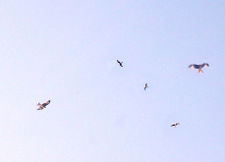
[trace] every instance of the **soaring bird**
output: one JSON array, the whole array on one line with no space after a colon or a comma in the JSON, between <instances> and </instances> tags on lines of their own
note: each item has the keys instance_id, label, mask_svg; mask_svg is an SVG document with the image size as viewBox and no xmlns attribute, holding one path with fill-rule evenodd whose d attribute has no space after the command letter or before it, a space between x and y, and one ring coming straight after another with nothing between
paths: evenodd
<instances>
[{"instance_id":1,"label":"soaring bird","mask_svg":"<svg viewBox=\"0 0 225 162\"><path fill-rule=\"evenodd\" d=\"M175 127L179 125L181 123L175 123L171 125L171 127Z\"/></svg>"},{"instance_id":2,"label":"soaring bird","mask_svg":"<svg viewBox=\"0 0 225 162\"><path fill-rule=\"evenodd\" d=\"M117 63L122 67L123 67L123 62L122 62L118 60L117 59Z\"/></svg>"},{"instance_id":3,"label":"soaring bird","mask_svg":"<svg viewBox=\"0 0 225 162\"><path fill-rule=\"evenodd\" d=\"M202 64L196 65L198 64L193 64L189 65L189 69L190 68L198 69L198 73L202 73L201 72L203 73L202 68L209 67L209 64L208 63L204 63Z\"/></svg>"},{"instance_id":4,"label":"soaring bird","mask_svg":"<svg viewBox=\"0 0 225 162\"><path fill-rule=\"evenodd\" d=\"M146 83L145 82L144 89L145 91L148 87L148 84Z\"/></svg>"},{"instance_id":5,"label":"soaring bird","mask_svg":"<svg viewBox=\"0 0 225 162\"><path fill-rule=\"evenodd\" d=\"M46 108L47 105L50 104L50 100L48 100L48 101L42 104L39 103L36 105L40 107L36 110L41 110L45 108Z\"/></svg>"}]
</instances>

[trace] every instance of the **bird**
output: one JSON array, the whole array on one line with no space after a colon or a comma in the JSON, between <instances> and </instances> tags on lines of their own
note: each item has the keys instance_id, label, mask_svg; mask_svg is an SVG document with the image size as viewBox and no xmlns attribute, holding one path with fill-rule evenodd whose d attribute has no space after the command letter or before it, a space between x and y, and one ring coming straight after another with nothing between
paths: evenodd
<instances>
[{"instance_id":1,"label":"bird","mask_svg":"<svg viewBox=\"0 0 225 162\"><path fill-rule=\"evenodd\" d=\"M145 91L148 87L148 84L146 83L145 82L144 89Z\"/></svg>"},{"instance_id":2,"label":"bird","mask_svg":"<svg viewBox=\"0 0 225 162\"><path fill-rule=\"evenodd\" d=\"M179 125L181 123L175 123L171 125L171 127L175 127Z\"/></svg>"},{"instance_id":3,"label":"bird","mask_svg":"<svg viewBox=\"0 0 225 162\"><path fill-rule=\"evenodd\" d=\"M198 73L202 73L201 72L203 73L202 68L209 67L209 64L208 63L205 63L201 64L197 65L199 64L192 64L187 67L191 68L198 69Z\"/></svg>"},{"instance_id":4,"label":"bird","mask_svg":"<svg viewBox=\"0 0 225 162\"><path fill-rule=\"evenodd\" d=\"M117 63L122 67L123 67L123 62L122 62L118 60L117 59Z\"/></svg>"},{"instance_id":5,"label":"bird","mask_svg":"<svg viewBox=\"0 0 225 162\"><path fill-rule=\"evenodd\" d=\"M50 104L51 101L49 99L48 101L42 104L39 103L36 105L40 107L36 110L41 110L45 108L46 108L47 105Z\"/></svg>"}]
</instances>

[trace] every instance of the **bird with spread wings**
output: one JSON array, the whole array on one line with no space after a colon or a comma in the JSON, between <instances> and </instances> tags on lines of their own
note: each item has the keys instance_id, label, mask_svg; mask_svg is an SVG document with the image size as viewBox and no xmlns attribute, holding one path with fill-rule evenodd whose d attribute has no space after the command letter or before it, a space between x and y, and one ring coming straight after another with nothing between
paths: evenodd
<instances>
[{"instance_id":1,"label":"bird with spread wings","mask_svg":"<svg viewBox=\"0 0 225 162\"><path fill-rule=\"evenodd\" d=\"M197 69L199 74L200 73L202 72L203 74L202 68L209 67L209 64L208 63L205 63L201 64L193 64L189 65L189 68Z\"/></svg>"},{"instance_id":2,"label":"bird with spread wings","mask_svg":"<svg viewBox=\"0 0 225 162\"><path fill-rule=\"evenodd\" d=\"M39 103L36 105L40 107L36 110L41 110L45 108L46 108L47 105L50 104L51 101L49 99L48 101L42 104Z\"/></svg>"},{"instance_id":3,"label":"bird with spread wings","mask_svg":"<svg viewBox=\"0 0 225 162\"><path fill-rule=\"evenodd\" d=\"M175 123L170 126L172 127L176 127L181 123Z\"/></svg>"},{"instance_id":4,"label":"bird with spread wings","mask_svg":"<svg viewBox=\"0 0 225 162\"><path fill-rule=\"evenodd\" d=\"M118 59L117 62L120 66L121 67L123 67L123 62L119 61Z\"/></svg>"}]
</instances>

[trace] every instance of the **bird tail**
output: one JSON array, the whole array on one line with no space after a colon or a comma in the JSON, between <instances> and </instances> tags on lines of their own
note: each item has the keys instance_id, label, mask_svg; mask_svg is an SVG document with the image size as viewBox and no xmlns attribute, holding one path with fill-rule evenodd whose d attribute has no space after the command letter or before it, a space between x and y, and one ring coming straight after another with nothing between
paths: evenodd
<instances>
[{"instance_id":1,"label":"bird tail","mask_svg":"<svg viewBox=\"0 0 225 162\"><path fill-rule=\"evenodd\" d=\"M42 104L38 103L37 106L40 106Z\"/></svg>"}]
</instances>

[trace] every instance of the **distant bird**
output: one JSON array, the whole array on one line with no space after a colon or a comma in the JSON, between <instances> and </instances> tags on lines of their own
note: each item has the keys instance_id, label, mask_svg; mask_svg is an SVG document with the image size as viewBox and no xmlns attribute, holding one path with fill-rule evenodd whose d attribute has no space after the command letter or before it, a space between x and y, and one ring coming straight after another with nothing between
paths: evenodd
<instances>
[{"instance_id":1,"label":"distant bird","mask_svg":"<svg viewBox=\"0 0 225 162\"><path fill-rule=\"evenodd\" d=\"M204 72L202 70L202 68L209 67L209 64L208 63L204 63L202 64L196 65L198 64L193 64L189 65L189 68L198 69L198 73Z\"/></svg>"},{"instance_id":2,"label":"distant bird","mask_svg":"<svg viewBox=\"0 0 225 162\"><path fill-rule=\"evenodd\" d=\"M48 102L41 104L39 103L36 105L40 107L36 110L41 110L45 108L46 108L47 105L50 104L50 100L46 101Z\"/></svg>"},{"instance_id":3,"label":"distant bird","mask_svg":"<svg viewBox=\"0 0 225 162\"><path fill-rule=\"evenodd\" d=\"M118 60L117 59L117 63L122 67L123 67L123 62L122 62Z\"/></svg>"},{"instance_id":4,"label":"distant bird","mask_svg":"<svg viewBox=\"0 0 225 162\"><path fill-rule=\"evenodd\" d=\"M145 91L148 87L148 84L146 83L145 82L144 89Z\"/></svg>"},{"instance_id":5,"label":"distant bird","mask_svg":"<svg viewBox=\"0 0 225 162\"><path fill-rule=\"evenodd\" d=\"M171 125L171 127L175 127L179 125L181 123L175 123Z\"/></svg>"}]
</instances>

